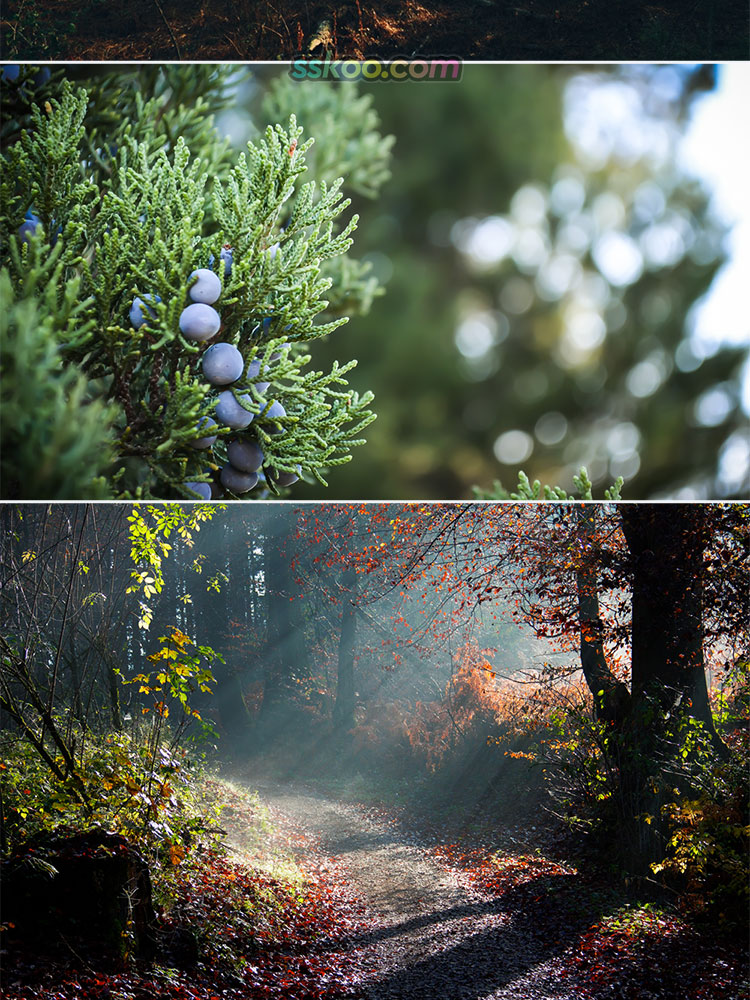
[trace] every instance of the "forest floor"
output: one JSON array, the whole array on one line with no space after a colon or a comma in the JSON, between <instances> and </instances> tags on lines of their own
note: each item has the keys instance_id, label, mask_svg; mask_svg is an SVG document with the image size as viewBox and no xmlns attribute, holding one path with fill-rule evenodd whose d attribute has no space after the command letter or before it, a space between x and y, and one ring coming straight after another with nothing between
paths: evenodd
<instances>
[{"instance_id":1,"label":"forest floor","mask_svg":"<svg viewBox=\"0 0 750 1000\"><path fill-rule=\"evenodd\" d=\"M339 860L349 890L365 904L367 914L375 921L372 928L352 942L364 994L369 1000L392 1000L408 997L417 1000L472 1000L476 998L546 1000L573 996L568 986L560 981L560 967L552 955L560 941L544 941L533 925L533 913L521 911L510 900L484 894L449 863L449 855L431 850L417 831L404 829L389 812L331 800L307 788L260 787L259 791L281 823L312 836L323 851ZM546 865L546 879L566 879L573 871Z\"/></svg>"},{"instance_id":2,"label":"forest floor","mask_svg":"<svg viewBox=\"0 0 750 1000\"><path fill-rule=\"evenodd\" d=\"M710 0L655 0L649 4L624 0L615 7L607 0L386 0L217 0L209 6L198 0L110 0L106 4L98 0L7 0L2 29L4 58L107 60L288 60L311 49L316 58L328 53L334 58L457 56L465 60L719 60L748 58L748 12L745 0L728 0L719 8Z\"/></svg>"},{"instance_id":3,"label":"forest floor","mask_svg":"<svg viewBox=\"0 0 750 1000\"><path fill-rule=\"evenodd\" d=\"M738 1000L748 996L746 941L693 924L672 907L629 899L614 871L585 856L550 822L518 815L504 823L490 814L418 808L417 795L395 793L379 801L377 786L368 786L366 798L320 782L265 780L250 768L226 780L204 779L209 821L225 845L198 844L181 860L160 869L158 954L117 962L94 950L83 951L66 939L47 952L1 941L14 927L0 923L4 997L10 1000L430 1000Z\"/></svg>"},{"instance_id":4,"label":"forest floor","mask_svg":"<svg viewBox=\"0 0 750 1000\"><path fill-rule=\"evenodd\" d=\"M288 846L307 844L335 859L344 893L361 901L370 928L353 936L346 950L359 984L356 995L369 1000L435 1000L669 1000L717 1000L747 996L744 942L732 945L701 934L670 910L629 902L606 871L566 860L565 841L548 822L497 827L418 816L411 809L364 805L329 797L309 785L255 784L281 830L287 830ZM241 849L241 826L230 822L230 839Z\"/></svg>"}]
</instances>

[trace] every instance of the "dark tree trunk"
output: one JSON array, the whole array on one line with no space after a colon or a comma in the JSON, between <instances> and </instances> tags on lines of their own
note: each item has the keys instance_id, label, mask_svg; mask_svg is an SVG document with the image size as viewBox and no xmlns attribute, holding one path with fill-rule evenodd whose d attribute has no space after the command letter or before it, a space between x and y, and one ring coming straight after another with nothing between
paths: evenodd
<instances>
[{"instance_id":1,"label":"dark tree trunk","mask_svg":"<svg viewBox=\"0 0 750 1000\"><path fill-rule=\"evenodd\" d=\"M221 728L228 739L230 747L243 743L248 737L253 720L245 698L245 683L247 667L247 653L246 649L248 604L252 599L253 581L249 570L247 549L253 545L252 529L250 525L240 531L240 525L226 520L211 526L214 533L218 533L219 539L212 547L218 554L216 561L209 564L206 571L208 578L218 574L218 592L214 589L208 590L202 600L203 619L201 625L202 634L209 634L211 644L225 656L225 663L217 662L213 670L216 680L216 695L209 698L209 703L216 709Z\"/></svg>"},{"instance_id":2,"label":"dark tree trunk","mask_svg":"<svg viewBox=\"0 0 750 1000\"><path fill-rule=\"evenodd\" d=\"M707 513L703 507L688 505L626 504L621 507L622 526L633 561L632 634L632 696L635 705L655 699L664 713L688 715L704 724L718 753L725 754L726 749L715 730L708 697L703 652L703 560L708 538Z\"/></svg>"},{"instance_id":3,"label":"dark tree trunk","mask_svg":"<svg viewBox=\"0 0 750 1000\"><path fill-rule=\"evenodd\" d=\"M262 654L266 665L261 716L267 718L289 704L296 679L309 676L309 667L304 630L303 608L292 568L293 546L291 537L276 535L284 527L276 515L269 525L270 530L266 542L266 578L267 614L266 647Z\"/></svg>"},{"instance_id":4,"label":"dark tree trunk","mask_svg":"<svg viewBox=\"0 0 750 1000\"><path fill-rule=\"evenodd\" d=\"M580 563L576 571L581 665L587 685L592 694L596 717L619 728L623 725L630 708L630 695L626 685L613 675L606 661L602 637L603 627L600 617L596 563L593 553L593 543L596 527L597 508L593 505L581 505L578 509L577 535L580 548Z\"/></svg>"},{"instance_id":5,"label":"dark tree trunk","mask_svg":"<svg viewBox=\"0 0 750 1000\"><path fill-rule=\"evenodd\" d=\"M593 698L596 717L612 725L613 737L607 744L619 776L618 796L622 838L631 870L640 875L650 876L650 864L664 856L664 833L661 810L668 794L663 774L677 748L673 723L688 715L704 724L718 752L727 753L713 726L706 684L703 655L703 559L709 533L704 509L681 505L622 504L619 511L632 565L631 691L609 671L604 650L599 606L595 536L597 507L585 504L578 508L577 535L580 550L579 565L576 572L582 669Z\"/></svg>"},{"instance_id":6,"label":"dark tree trunk","mask_svg":"<svg viewBox=\"0 0 750 1000\"><path fill-rule=\"evenodd\" d=\"M114 655L107 650L103 649L103 657L105 664L105 669L108 688L110 717L112 726L115 731L121 732L123 727L122 711L120 693L120 684L119 679L116 673L117 665Z\"/></svg>"},{"instance_id":7,"label":"dark tree trunk","mask_svg":"<svg viewBox=\"0 0 750 1000\"><path fill-rule=\"evenodd\" d=\"M214 668L214 674L217 680L215 703L221 726L232 745L236 741L247 737L252 720L245 698L241 674L230 665L228 670L223 664Z\"/></svg>"}]
</instances>

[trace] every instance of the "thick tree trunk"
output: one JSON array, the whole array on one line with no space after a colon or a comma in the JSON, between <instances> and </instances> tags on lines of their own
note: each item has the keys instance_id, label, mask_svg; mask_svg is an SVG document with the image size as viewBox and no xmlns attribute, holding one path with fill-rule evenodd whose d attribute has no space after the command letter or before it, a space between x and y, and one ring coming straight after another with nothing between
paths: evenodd
<instances>
[{"instance_id":1,"label":"thick tree trunk","mask_svg":"<svg viewBox=\"0 0 750 1000\"><path fill-rule=\"evenodd\" d=\"M354 725L355 694L354 689L354 649L356 629L357 575L354 570L347 570L343 575L342 584L345 591L343 599L341 628L338 653L337 693L333 713L334 726L341 732L351 729Z\"/></svg>"},{"instance_id":2,"label":"thick tree trunk","mask_svg":"<svg viewBox=\"0 0 750 1000\"><path fill-rule=\"evenodd\" d=\"M597 508L593 505L581 505L578 509L577 533L580 550L580 561L576 574L580 639L580 651L581 665L587 685L592 694L596 717L620 728L626 719L630 706L630 695L626 685L615 677L607 664L602 641L603 626L600 618L596 561L592 554L596 527Z\"/></svg>"},{"instance_id":3,"label":"thick tree trunk","mask_svg":"<svg viewBox=\"0 0 750 1000\"><path fill-rule=\"evenodd\" d=\"M699 507L680 505L623 504L620 509L622 525L633 565L631 641L631 708L621 752L620 769L620 791L624 824L623 837L629 851L631 868L638 874L649 876L651 863L662 859L666 834L661 808L672 795L673 777L667 781L664 775L677 751L677 721L689 716L703 723L718 753L727 753L714 727L708 697L703 658L703 557L708 538L705 511Z\"/></svg>"},{"instance_id":4,"label":"thick tree trunk","mask_svg":"<svg viewBox=\"0 0 750 1000\"><path fill-rule=\"evenodd\" d=\"M705 513L701 507L625 504L620 507L621 521L632 561L631 691L609 671L604 651L599 607L595 544L597 507L589 504L578 508L579 565L576 572L582 670L592 694L597 717L612 724L616 734L609 744L619 775L619 811L622 821L622 837L631 870L648 877L651 863L660 860L665 845L661 809L667 793L663 772L677 748L673 724L683 715L703 722L718 752L726 752L714 728L708 697L703 660L703 558L708 536Z\"/></svg>"},{"instance_id":5,"label":"thick tree trunk","mask_svg":"<svg viewBox=\"0 0 750 1000\"><path fill-rule=\"evenodd\" d=\"M622 526L633 561L632 634L632 696L635 705L655 699L663 712L686 714L704 724L717 751L725 755L726 749L715 730L708 697L703 652L703 560L708 537L706 512L704 508L690 505L626 504L621 507Z\"/></svg>"}]
</instances>

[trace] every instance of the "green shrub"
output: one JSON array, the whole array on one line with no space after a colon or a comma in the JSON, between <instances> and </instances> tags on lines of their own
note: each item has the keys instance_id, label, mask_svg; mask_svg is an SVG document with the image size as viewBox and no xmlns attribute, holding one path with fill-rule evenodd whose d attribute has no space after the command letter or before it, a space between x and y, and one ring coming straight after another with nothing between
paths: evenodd
<instances>
[{"instance_id":1,"label":"green shrub","mask_svg":"<svg viewBox=\"0 0 750 1000\"><path fill-rule=\"evenodd\" d=\"M28 839L57 830L101 829L126 836L148 856L178 864L185 856L198 831L210 831L212 817L204 815L205 805L198 787L198 772L188 761L187 750L171 747L167 732L155 745L150 730L142 726L135 734L117 733L98 736L80 730L69 735L76 759L77 779L65 772L65 763L60 756L55 762L65 776L60 780L27 742L6 735L2 742L2 762L0 766L0 807L2 811L3 851L6 855ZM83 787L85 802L78 794Z\"/></svg>"}]
</instances>

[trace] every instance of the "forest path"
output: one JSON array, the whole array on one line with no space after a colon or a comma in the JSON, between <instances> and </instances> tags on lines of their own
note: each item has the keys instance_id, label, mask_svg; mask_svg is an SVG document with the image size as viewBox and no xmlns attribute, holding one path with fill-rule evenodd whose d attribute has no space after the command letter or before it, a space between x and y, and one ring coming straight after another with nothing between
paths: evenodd
<instances>
[{"instance_id":1,"label":"forest path","mask_svg":"<svg viewBox=\"0 0 750 1000\"><path fill-rule=\"evenodd\" d=\"M459 875L439 865L413 835L404 833L396 824L367 814L353 805L325 797L304 786L254 784L264 802L288 824L315 839L326 854L336 859L351 892L365 904L374 926L352 941L364 979L362 997L374 1000L575 1000L554 973L555 959L567 942L551 941L533 933L534 914L514 908L510 899L485 896L460 883Z\"/></svg>"}]
</instances>

